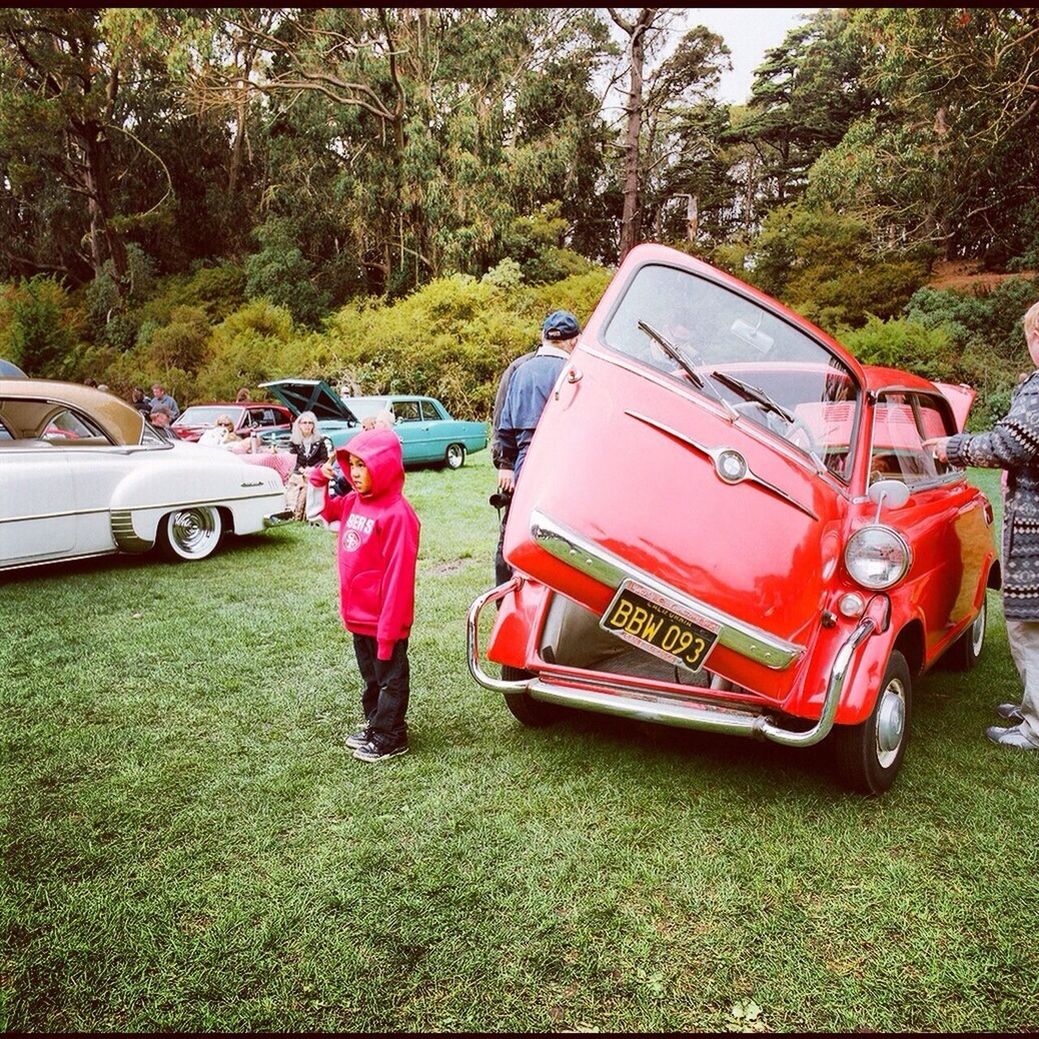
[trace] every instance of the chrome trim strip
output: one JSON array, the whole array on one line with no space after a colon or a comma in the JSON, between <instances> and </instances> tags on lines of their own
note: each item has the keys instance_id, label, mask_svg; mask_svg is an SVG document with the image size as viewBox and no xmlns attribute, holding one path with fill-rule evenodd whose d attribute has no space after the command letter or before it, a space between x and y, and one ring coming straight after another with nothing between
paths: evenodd
<instances>
[{"instance_id":1,"label":"chrome trim strip","mask_svg":"<svg viewBox=\"0 0 1039 1039\"><path fill-rule=\"evenodd\" d=\"M480 613L488 603L499 601L519 586L521 579L514 577L508 582L492 589L478 597L470 606L467 616L466 638L467 660L470 673L479 684L492 691L507 693L525 692L534 678L521 681L507 681L495 678L489 675L481 668L479 660L478 624Z\"/></svg>"},{"instance_id":2,"label":"chrome trim strip","mask_svg":"<svg viewBox=\"0 0 1039 1039\"><path fill-rule=\"evenodd\" d=\"M72 510L48 513L0 517L0 523L44 520L75 516L108 513L108 507L100 507L95 509Z\"/></svg>"},{"instance_id":3,"label":"chrome trim strip","mask_svg":"<svg viewBox=\"0 0 1039 1039\"><path fill-rule=\"evenodd\" d=\"M594 684L617 691L606 692L566 685L558 685L538 679L531 682L526 690L534 699L630 719L724 734L766 739L786 746L805 747L818 743L829 734L856 651L863 641L877 629L873 618L865 617L859 624L839 650L829 677L820 718L813 727L805 731L790 730L778 725L767 715L722 705L712 706L701 702L681 702L668 695L637 694L623 685L598 679Z\"/></svg>"},{"instance_id":4,"label":"chrome trim strip","mask_svg":"<svg viewBox=\"0 0 1039 1039\"><path fill-rule=\"evenodd\" d=\"M47 566L116 554L118 550L114 549L54 558L31 560L11 564L5 563L0 563L0 572L5 572L13 570L37 566Z\"/></svg>"},{"instance_id":5,"label":"chrome trim strip","mask_svg":"<svg viewBox=\"0 0 1039 1039\"><path fill-rule=\"evenodd\" d=\"M781 639L755 626L734 618L631 565L616 555L562 525L535 508L531 515L530 526L531 537L546 551L581 572L607 586L616 589L624 579L634 579L719 624L718 643L773 670L782 670L792 665L804 652L803 646Z\"/></svg>"},{"instance_id":6,"label":"chrome trim strip","mask_svg":"<svg viewBox=\"0 0 1039 1039\"><path fill-rule=\"evenodd\" d=\"M141 538L134 529L131 510L112 510L110 524L111 531L116 544L120 550L130 553L139 553L147 551L153 547L154 543Z\"/></svg>"},{"instance_id":7,"label":"chrome trim strip","mask_svg":"<svg viewBox=\"0 0 1039 1039\"><path fill-rule=\"evenodd\" d=\"M699 443L680 431L642 414L628 410L625 414L654 428L693 448L710 459L714 465L716 473L725 483L736 484L746 481L760 486L817 521L819 518L813 510L798 501L786 492L757 474L747 465L744 474L735 480L728 480L721 476L719 468L719 456L728 451L735 451L736 449L724 446L718 447L708 447Z\"/></svg>"},{"instance_id":8,"label":"chrome trim strip","mask_svg":"<svg viewBox=\"0 0 1039 1039\"><path fill-rule=\"evenodd\" d=\"M283 491L272 490L264 494L245 494L233 496L226 496L219 499L208 499L190 502L176 501L152 504L142 504L131 506L132 511L148 511L160 509L184 509L202 506L219 506L229 502L244 501L253 501L269 498L276 500L283 499ZM109 506L90 509L77 509L51 513L0 517L0 523L18 522L107 513Z\"/></svg>"}]
</instances>

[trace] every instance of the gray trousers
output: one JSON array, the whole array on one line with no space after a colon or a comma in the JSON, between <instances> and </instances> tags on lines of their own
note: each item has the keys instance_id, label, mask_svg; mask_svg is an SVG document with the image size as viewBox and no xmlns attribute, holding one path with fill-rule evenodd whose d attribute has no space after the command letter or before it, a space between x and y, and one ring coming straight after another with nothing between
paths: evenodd
<instances>
[{"instance_id":1,"label":"gray trousers","mask_svg":"<svg viewBox=\"0 0 1039 1039\"><path fill-rule=\"evenodd\" d=\"M1039 746L1039 621L1006 620L1011 653L1024 687L1021 708L1024 720L1021 724L1021 729L1034 745Z\"/></svg>"}]
</instances>

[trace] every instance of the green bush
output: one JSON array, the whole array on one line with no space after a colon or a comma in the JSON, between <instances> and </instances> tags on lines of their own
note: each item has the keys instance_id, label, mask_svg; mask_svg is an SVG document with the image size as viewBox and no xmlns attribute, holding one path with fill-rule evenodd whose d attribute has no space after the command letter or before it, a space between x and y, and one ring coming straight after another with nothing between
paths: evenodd
<instances>
[{"instance_id":1,"label":"green bush","mask_svg":"<svg viewBox=\"0 0 1039 1039\"><path fill-rule=\"evenodd\" d=\"M32 377L65 378L69 373L74 338L68 297L63 286L51 277L39 275L27 281L23 281L6 293L3 308L6 313L5 325L6 349L9 359L18 364Z\"/></svg>"},{"instance_id":2,"label":"green bush","mask_svg":"<svg viewBox=\"0 0 1039 1039\"><path fill-rule=\"evenodd\" d=\"M256 229L254 234L261 248L247 258L246 265L246 293L250 298L265 297L273 303L286 309L296 321L312 325L316 324L327 310L329 303L328 296L317 288L313 281L314 265L304 257L297 244L290 223L281 219L271 219Z\"/></svg>"},{"instance_id":3,"label":"green bush","mask_svg":"<svg viewBox=\"0 0 1039 1039\"><path fill-rule=\"evenodd\" d=\"M943 326L929 327L919 322L903 318L885 320L871 315L860 329L840 328L837 337L862 363L903 369L933 380L947 381L956 377L958 373L950 330Z\"/></svg>"}]
</instances>

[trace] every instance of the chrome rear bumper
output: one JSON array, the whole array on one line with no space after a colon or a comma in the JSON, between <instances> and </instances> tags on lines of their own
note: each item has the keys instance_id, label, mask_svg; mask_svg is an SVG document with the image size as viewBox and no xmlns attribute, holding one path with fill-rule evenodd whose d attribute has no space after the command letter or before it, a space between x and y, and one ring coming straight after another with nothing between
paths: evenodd
<instances>
[{"instance_id":1,"label":"chrome rear bumper","mask_svg":"<svg viewBox=\"0 0 1039 1039\"><path fill-rule=\"evenodd\" d=\"M829 676L820 717L814 726L804 731L788 729L778 724L766 713L674 696L650 693L608 678L590 677L580 685L547 681L537 676L521 681L508 681L492 677L482 669L479 658L478 629L479 616L484 607L503 598L518 586L520 579L515 578L477 597L471 606L467 618L467 656L470 673L479 684L488 689L506 694L526 694L535 699L580 709L666 725L769 740L783 745L805 747L818 743L829 734L857 650L864 641L880 628L872 617L865 615L838 651Z\"/></svg>"},{"instance_id":2,"label":"chrome rear bumper","mask_svg":"<svg viewBox=\"0 0 1039 1039\"><path fill-rule=\"evenodd\" d=\"M263 524L264 528L270 528L293 520L293 512L290 510L284 510L276 513L266 515L263 520Z\"/></svg>"}]
</instances>

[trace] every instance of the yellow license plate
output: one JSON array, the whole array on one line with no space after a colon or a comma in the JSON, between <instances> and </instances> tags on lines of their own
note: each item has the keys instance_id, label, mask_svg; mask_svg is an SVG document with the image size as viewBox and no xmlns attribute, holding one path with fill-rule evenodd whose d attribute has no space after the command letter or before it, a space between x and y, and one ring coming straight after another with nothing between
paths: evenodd
<instances>
[{"instance_id":1,"label":"yellow license plate","mask_svg":"<svg viewBox=\"0 0 1039 1039\"><path fill-rule=\"evenodd\" d=\"M635 581L627 581L622 584L607 610L600 619L601 627L641 649L693 672L700 670L715 643L720 626Z\"/></svg>"}]
</instances>

